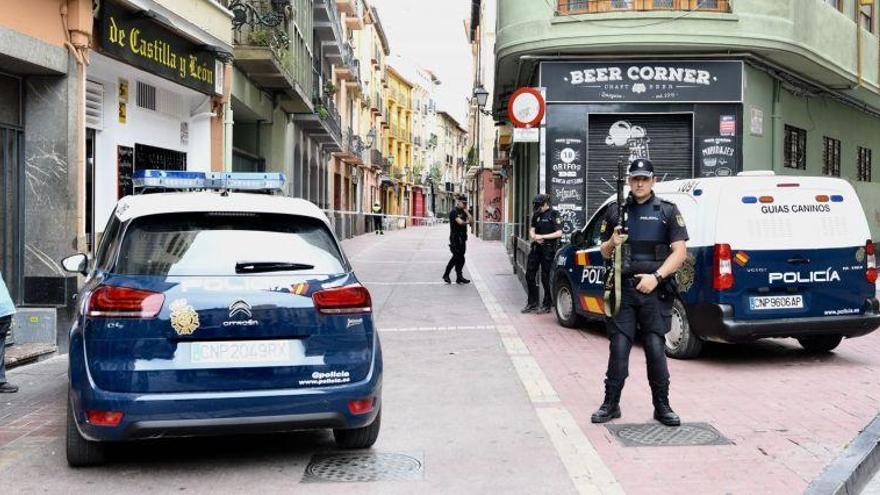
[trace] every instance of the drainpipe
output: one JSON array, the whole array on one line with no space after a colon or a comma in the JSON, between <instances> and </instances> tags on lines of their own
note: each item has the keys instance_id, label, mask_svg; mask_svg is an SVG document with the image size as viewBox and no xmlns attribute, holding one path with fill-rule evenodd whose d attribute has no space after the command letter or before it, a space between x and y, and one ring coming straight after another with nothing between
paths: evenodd
<instances>
[{"instance_id":1,"label":"drainpipe","mask_svg":"<svg viewBox=\"0 0 880 495\"><path fill-rule=\"evenodd\" d=\"M774 78L773 81L773 91L771 109L771 162L771 169L775 172L777 171L779 154L777 150L777 142L778 138L777 127L777 122L781 117L778 113L778 101L780 94L781 82Z\"/></svg>"},{"instance_id":2,"label":"drainpipe","mask_svg":"<svg viewBox=\"0 0 880 495\"><path fill-rule=\"evenodd\" d=\"M85 199L86 195L85 186L85 103L86 67L89 63L88 55L91 37L91 3L84 0L72 0L74 7L74 29L71 30L68 15L68 0L61 0L60 13L65 36L64 46L69 50L76 61L77 78L76 89L76 127L74 131L76 142L77 200L76 218L77 224L77 233L76 238L77 250L81 252L85 250ZM90 5L84 8L81 3ZM86 14L82 11L87 8Z\"/></svg>"},{"instance_id":3,"label":"drainpipe","mask_svg":"<svg viewBox=\"0 0 880 495\"><path fill-rule=\"evenodd\" d=\"M861 20L860 15L860 1L856 0L854 3L855 15L856 50L857 60L857 69L858 85L860 88L863 84L862 55L862 40L860 24Z\"/></svg>"},{"instance_id":4,"label":"drainpipe","mask_svg":"<svg viewBox=\"0 0 880 495\"><path fill-rule=\"evenodd\" d=\"M233 69L231 64L226 64L225 67L224 94L225 93L223 105L223 137L224 141L223 150L223 163L224 171L232 172L233 127L234 119L233 110L231 105Z\"/></svg>"}]
</instances>

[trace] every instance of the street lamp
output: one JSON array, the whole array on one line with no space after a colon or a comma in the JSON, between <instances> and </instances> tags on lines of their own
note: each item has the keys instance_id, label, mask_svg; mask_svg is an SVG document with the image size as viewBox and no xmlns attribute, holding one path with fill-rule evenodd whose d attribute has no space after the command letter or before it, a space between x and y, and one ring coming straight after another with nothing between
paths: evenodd
<instances>
[{"instance_id":1,"label":"street lamp","mask_svg":"<svg viewBox=\"0 0 880 495\"><path fill-rule=\"evenodd\" d=\"M371 128L369 132L366 134L364 143L365 143L366 148L371 148L375 140L376 136L376 134L375 129Z\"/></svg>"},{"instance_id":2,"label":"street lamp","mask_svg":"<svg viewBox=\"0 0 880 495\"><path fill-rule=\"evenodd\" d=\"M473 95L476 99L478 107L481 111L485 106L488 100L489 92L482 86L484 85L480 84L474 88Z\"/></svg>"}]
</instances>

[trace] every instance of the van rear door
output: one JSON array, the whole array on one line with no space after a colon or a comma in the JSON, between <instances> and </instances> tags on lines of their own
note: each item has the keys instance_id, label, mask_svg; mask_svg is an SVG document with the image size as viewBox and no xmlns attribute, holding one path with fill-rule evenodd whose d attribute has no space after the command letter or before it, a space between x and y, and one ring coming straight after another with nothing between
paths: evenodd
<instances>
[{"instance_id":1,"label":"van rear door","mask_svg":"<svg viewBox=\"0 0 880 495\"><path fill-rule=\"evenodd\" d=\"M735 187L725 188L720 201L715 245L729 245L734 286L717 292L719 303L732 305L737 319L764 319L786 317L815 317L860 314L864 312L866 299L874 295L874 286L866 279L865 247L870 235L866 219L857 195L851 186L843 180L827 178L756 177L736 179Z\"/></svg>"}]
</instances>

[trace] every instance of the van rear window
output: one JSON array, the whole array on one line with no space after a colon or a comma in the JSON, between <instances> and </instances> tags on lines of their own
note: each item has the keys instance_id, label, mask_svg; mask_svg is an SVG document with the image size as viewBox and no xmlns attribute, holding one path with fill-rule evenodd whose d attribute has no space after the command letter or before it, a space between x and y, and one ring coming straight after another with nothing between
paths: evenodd
<instances>
[{"instance_id":1,"label":"van rear window","mask_svg":"<svg viewBox=\"0 0 880 495\"><path fill-rule=\"evenodd\" d=\"M183 276L242 276L235 271L238 263L287 263L299 265L310 265L314 268L295 270L299 274L333 274L346 272L345 262L335 240L323 222L312 218L278 214L222 213L163 214L135 218L126 230L115 265L111 272L124 275Z\"/></svg>"}]
</instances>

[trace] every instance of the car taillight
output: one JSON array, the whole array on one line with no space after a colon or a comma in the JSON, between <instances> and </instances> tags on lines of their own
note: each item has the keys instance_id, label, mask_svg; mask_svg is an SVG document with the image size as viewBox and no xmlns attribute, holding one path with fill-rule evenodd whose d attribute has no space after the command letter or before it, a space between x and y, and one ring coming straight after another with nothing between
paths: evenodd
<instances>
[{"instance_id":1,"label":"car taillight","mask_svg":"<svg viewBox=\"0 0 880 495\"><path fill-rule=\"evenodd\" d=\"M358 284L324 290L313 293L312 298L316 308L320 312L324 314L342 314L363 313L371 311L371 297L369 291L364 287Z\"/></svg>"},{"instance_id":2,"label":"car taillight","mask_svg":"<svg viewBox=\"0 0 880 495\"><path fill-rule=\"evenodd\" d=\"M875 247L871 239L867 239L865 248L866 258L866 274L865 274L867 281L873 284L876 283L878 276Z\"/></svg>"},{"instance_id":3,"label":"car taillight","mask_svg":"<svg viewBox=\"0 0 880 495\"><path fill-rule=\"evenodd\" d=\"M368 398L353 400L349 401L348 406L351 413L356 415L361 414L365 414L373 410L376 401L374 396Z\"/></svg>"},{"instance_id":4,"label":"car taillight","mask_svg":"<svg viewBox=\"0 0 880 495\"><path fill-rule=\"evenodd\" d=\"M165 299L163 294L150 291L114 286L101 286L92 292L88 301L87 310L87 315L95 317L128 318L154 318L159 314Z\"/></svg>"},{"instance_id":5,"label":"car taillight","mask_svg":"<svg viewBox=\"0 0 880 495\"><path fill-rule=\"evenodd\" d=\"M732 252L729 244L716 244L714 248L714 267L713 286L715 290L727 290L734 286L734 278L732 268Z\"/></svg>"},{"instance_id":6,"label":"car taillight","mask_svg":"<svg viewBox=\"0 0 880 495\"><path fill-rule=\"evenodd\" d=\"M87 410L86 415L88 423L97 426L115 427L120 423L123 417L123 413L118 411L109 411Z\"/></svg>"}]
</instances>

